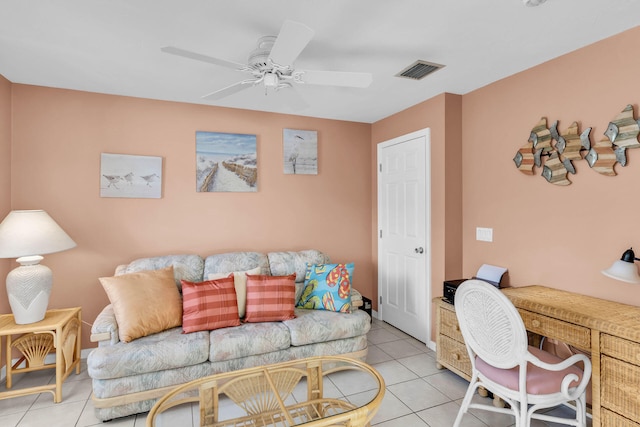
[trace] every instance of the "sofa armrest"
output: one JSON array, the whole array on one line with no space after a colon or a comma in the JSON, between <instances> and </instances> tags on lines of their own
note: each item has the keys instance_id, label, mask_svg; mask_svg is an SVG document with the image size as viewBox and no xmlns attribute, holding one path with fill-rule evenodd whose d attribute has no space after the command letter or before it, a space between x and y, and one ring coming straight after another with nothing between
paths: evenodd
<instances>
[{"instance_id":1,"label":"sofa armrest","mask_svg":"<svg viewBox=\"0 0 640 427\"><path fill-rule=\"evenodd\" d=\"M362 306L363 302L361 293L353 288L351 290L351 307L354 308L358 308Z\"/></svg>"},{"instance_id":2,"label":"sofa armrest","mask_svg":"<svg viewBox=\"0 0 640 427\"><path fill-rule=\"evenodd\" d=\"M113 308L111 304L108 304L97 316L92 326L90 340L92 342L98 342L98 346L109 345L113 345L119 343L118 327Z\"/></svg>"}]
</instances>

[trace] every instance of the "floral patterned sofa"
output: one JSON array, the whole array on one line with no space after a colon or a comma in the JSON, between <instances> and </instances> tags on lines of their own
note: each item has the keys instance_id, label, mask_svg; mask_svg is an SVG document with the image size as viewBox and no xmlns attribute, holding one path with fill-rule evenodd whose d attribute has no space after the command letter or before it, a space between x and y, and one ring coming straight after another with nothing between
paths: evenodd
<instances>
[{"instance_id":1,"label":"floral patterned sofa","mask_svg":"<svg viewBox=\"0 0 640 427\"><path fill-rule=\"evenodd\" d=\"M98 316L92 326L91 341L98 342L98 347L92 350L87 359L88 373L92 380L93 393L92 398L97 417L104 421L150 410L156 400L176 386L212 374L318 355L346 355L364 360L367 352L367 333L370 328L370 317L364 310L352 309L349 314L324 310L295 308L295 318L278 322L244 323L238 326L187 333L179 326L126 342L120 340L113 304L108 304ZM172 265L176 285L180 291L181 280L200 282L215 274L244 271L259 268L260 275L285 276L296 272L296 302L302 294L307 264L326 264L330 262L328 256L314 249L295 252L237 252L212 255L205 258L195 255L172 255L140 259L116 268L115 277L130 273L164 269ZM353 309L362 303L360 294L352 288L351 297Z\"/></svg>"}]
</instances>

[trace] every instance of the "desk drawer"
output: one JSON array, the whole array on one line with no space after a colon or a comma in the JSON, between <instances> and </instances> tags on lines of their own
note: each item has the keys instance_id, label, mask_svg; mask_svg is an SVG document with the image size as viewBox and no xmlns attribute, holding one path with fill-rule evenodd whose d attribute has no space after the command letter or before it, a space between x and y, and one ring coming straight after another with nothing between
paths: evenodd
<instances>
[{"instance_id":1,"label":"desk drawer","mask_svg":"<svg viewBox=\"0 0 640 427\"><path fill-rule=\"evenodd\" d=\"M549 336L582 349L591 350L591 345L590 339L591 337L590 329L539 314L520 309L518 309L523 320L527 330L545 336Z\"/></svg>"},{"instance_id":2,"label":"desk drawer","mask_svg":"<svg viewBox=\"0 0 640 427\"><path fill-rule=\"evenodd\" d=\"M440 333L462 343L464 342L462 334L460 330L458 322L457 317L454 311L450 311L445 309L440 309ZM466 353L466 347L465 350Z\"/></svg>"},{"instance_id":3,"label":"desk drawer","mask_svg":"<svg viewBox=\"0 0 640 427\"><path fill-rule=\"evenodd\" d=\"M638 385L640 382L640 367L603 355L601 358L601 376L600 380L601 386L601 403L602 407L607 408L617 413L622 414L627 418L634 420L640 420L640 399L638 399Z\"/></svg>"},{"instance_id":4,"label":"desk drawer","mask_svg":"<svg viewBox=\"0 0 640 427\"><path fill-rule=\"evenodd\" d=\"M605 334L601 334L601 353L611 356L618 359L640 365L640 344L620 338Z\"/></svg>"},{"instance_id":5,"label":"desk drawer","mask_svg":"<svg viewBox=\"0 0 640 427\"><path fill-rule=\"evenodd\" d=\"M471 365L465 344L454 340L442 334L439 339L439 358L438 362L446 366L450 366L464 373L470 377L471 375Z\"/></svg>"},{"instance_id":6,"label":"desk drawer","mask_svg":"<svg viewBox=\"0 0 640 427\"><path fill-rule=\"evenodd\" d=\"M614 412L608 410L602 407L601 416L601 425L608 427L640 427L640 424L632 421Z\"/></svg>"}]
</instances>

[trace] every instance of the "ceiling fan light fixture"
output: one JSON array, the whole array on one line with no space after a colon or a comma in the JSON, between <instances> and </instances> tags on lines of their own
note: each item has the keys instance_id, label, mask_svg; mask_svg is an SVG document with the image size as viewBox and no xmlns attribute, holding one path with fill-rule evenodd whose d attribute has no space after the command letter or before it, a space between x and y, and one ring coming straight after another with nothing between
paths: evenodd
<instances>
[{"instance_id":1,"label":"ceiling fan light fixture","mask_svg":"<svg viewBox=\"0 0 640 427\"><path fill-rule=\"evenodd\" d=\"M279 86L279 78L277 74L276 73L272 73L268 72L270 73L265 73L264 78L264 83L265 87L274 87L274 88Z\"/></svg>"}]
</instances>

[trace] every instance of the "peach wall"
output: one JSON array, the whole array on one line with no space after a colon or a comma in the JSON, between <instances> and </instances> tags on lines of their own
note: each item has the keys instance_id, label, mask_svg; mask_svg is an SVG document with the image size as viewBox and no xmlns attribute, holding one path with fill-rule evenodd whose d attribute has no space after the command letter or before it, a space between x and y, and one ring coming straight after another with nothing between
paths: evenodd
<instances>
[{"instance_id":1,"label":"peach wall","mask_svg":"<svg viewBox=\"0 0 640 427\"><path fill-rule=\"evenodd\" d=\"M584 160L576 162L577 175L570 175L571 185L564 187L552 185L539 175L527 176L516 169L512 159L519 148L527 141L530 131L541 117L547 117L549 124L558 119L560 130L566 130L573 121L579 121L581 131L592 126L591 142L600 141L609 122L628 104L634 105L636 119L640 114L640 55L640 31L639 27L556 59L463 96L463 219L464 275L472 275L483 262L508 266L510 282L515 286L540 284L640 306L640 287L613 280L602 275L600 271L606 268L630 246L635 246L640 254L640 228L638 221L640 201L637 197L640 179L640 150L629 150L627 167L616 166L617 176L607 177L592 171ZM494 243L474 241L476 226L493 227Z\"/></svg>"},{"instance_id":2,"label":"peach wall","mask_svg":"<svg viewBox=\"0 0 640 427\"><path fill-rule=\"evenodd\" d=\"M8 214L11 209L11 82L0 75L0 222ZM7 290L2 279L2 286L0 286L0 313L5 313L9 311L9 303L7 300ZM5 278L10 270L10 261L1 258L0 263L0 277Z\"/></svg>"},{"instance_id":3,"label":"peach wall","mask_svg":"<svg viewBox=\"0 0 640 427\"><path fill-rule=\"evenodd\" d=\"M0 76L0 222L6 216L11 209L11 188L10 184L11 160L11 83L2 76ZM6 313L10 311L10 308L7 297L5 283L4 279L10 270L10 260L0 259L0 294L0 313Z\"/></svg>"},{"instance_id":4,"label":"peach wall","mask_svg":"<svg viewBox=\"0 0 640 427\"><path fill-rule=\"evenodd\" d=\"M462 100L460 96L451 94L442 94L373 124L372 129L372 211L373 209L372 258L377 266L377 213L377 194L376 147L379 143L425 128L431 128L431 201L431 292L433 296L442 294L442 283L445 278L459 278L462 270L462 245L460 230L462 211L461 161L460 156L462 137L460 129ZM375 293L377 301L377 287Z\"/></svg>"},{"instance_id":5,"label":"peach wall","mask_svg":"<svg viewBox=\"0 0 640 427\"><path fill-rule=\"evenodd\" d=\"M115 265L137 257L182 252L206 254L235 250L293 250L313 247L328 252L334 260L354 260L358 265L354 284L377 305L377 219L376 144L427 127L431 128L431 222L432 232L431 277L432 295L440 295L444 278L471 277L483 262L508 266L510 284L518 286L535 283L640 305L640 288L604 277L600 273L630 245L640 246L640 233L634 225L639 202L633 197L640 177L640 150L630 150L628 167L616 166L617 177L600 176L581 160L568 188L551 185L538 175L528 176L518 172L511 160L541 116L560 121L561 131L577 120L582 128L592 126L592 142L600 139L609 121L630 102L638 115L640 58L634 54L640 46L640 28L636 28L462 96L444 93L372 125L130 98L10 84L0 77L0 211L23 208L45 208L79 244L75 250L46 256L44 262L54 270L55 282L50 307L83 305L85 319L91 322L107 300L96 277L111 274ZM258 135L259 193L202 194L194 192L195 130L254 133ZM99 198L99 153L104 152L162 156L164 160L164 197L159 200ZM291 176L282 174L282 131L284 127L319 130L319 176ZM475 241L475 227L493 227L494 243ZM0 309L8 310L4 287L0 287ZM9 262L0 260L0 273L6 273Z\"/></svg>"},{"instance_id":6,"label":"peach wall","mask_svg":"<svg viewBox=\"0 0 640 427\"><path fill-rule=\"evenodd\" d=\"M46 209L79 245L75 249L45 256L44 263L55 271L50 307L82 306L84 319L91 323L108 300L97 277L111 275L116 265L140 257L177 253L195 253L205 256L215 253L245 250L268 251L316 248L329 254L334 261L355 261L354 287L369 295L373 286L370 227L371 222L370 125L294 116L96 94L15 84L13 88L13 154L11 192L13 209ZM196 193L195 188L195 134L197 130L256 134L258 138L258 193ZM164 160L162 199L116 199L99 197L100 156L101 152L161 156ZM285 175L283 171L282 128L318 130L319 175ZM83 347L91 347L86 326Z\"/></svg>"}]
</instances>

